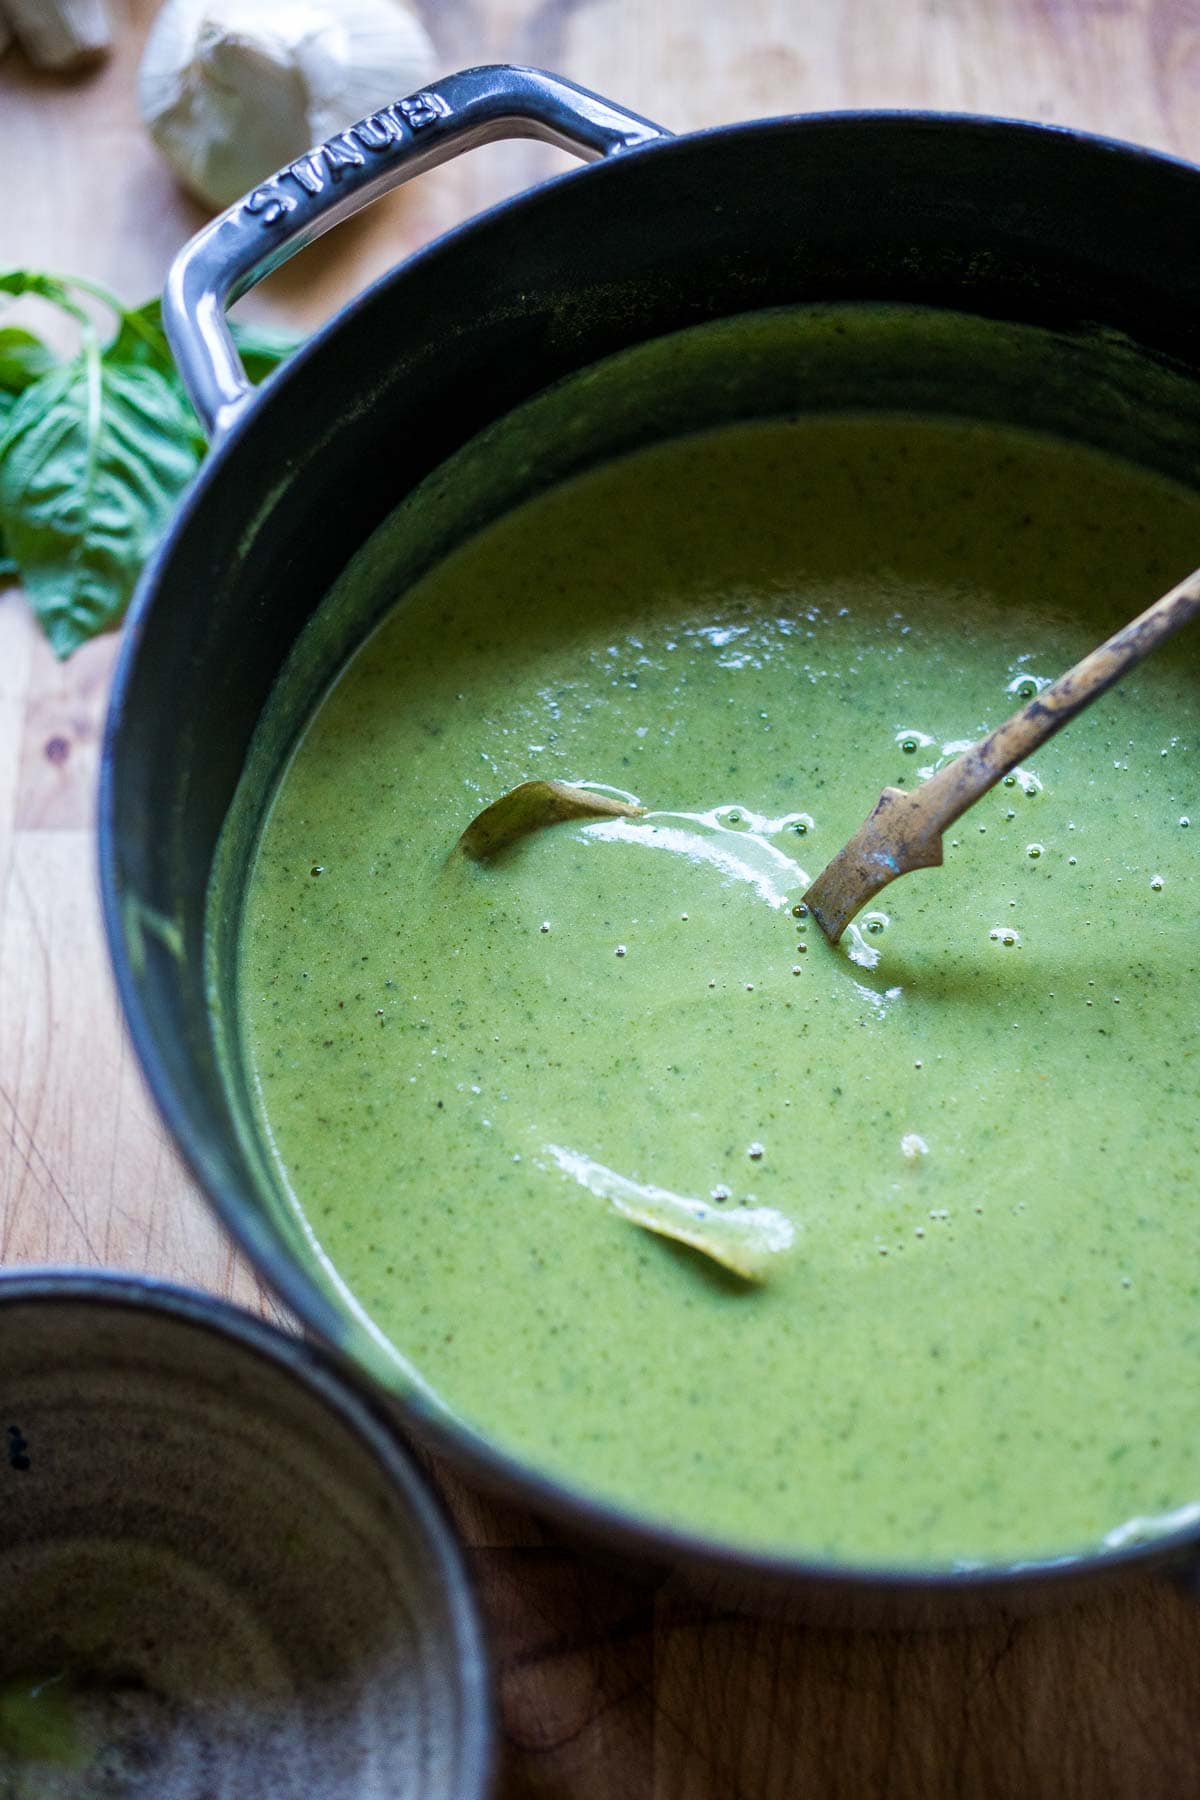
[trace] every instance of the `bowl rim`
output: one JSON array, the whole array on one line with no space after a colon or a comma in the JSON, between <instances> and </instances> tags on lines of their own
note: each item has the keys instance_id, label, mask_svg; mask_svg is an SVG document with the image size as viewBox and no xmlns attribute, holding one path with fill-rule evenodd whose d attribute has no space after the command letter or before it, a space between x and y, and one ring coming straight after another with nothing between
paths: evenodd
<instances>
[{"instance_id":1,"label":"bowl rim","mask_svg":"<svg viewBox=\"0 0 1200 1800\"><path fill-rule=\"evenodd\" d=\"M14 1306L93 1306L136 1314L152 1314L171 1325L211 1335L239 1353L263 1363L286 1382L295 1382L355 1437L372 1458L415 1528L426 1564L433 1567L446 1601L449 1642L453 1650L453 1683L459 1702L461 1768L456 1800L486 1800L494 1791L497 1763L496 1697L481 1608L465 1548L444 1502L386 1416L323 1350L218 1295L161 1278L112 1270L34 1265L0 1269L0 1310Z\"/></svg>"},{"instance_id":2,"label":"bowl rim","mask_svg":"<svg viewBox=\"0 0 1200 1800\"><path fill-rule=\"evenodd\" d=\"M101 751L98 805L99 877L105 933L124 1019L148 1087L173 1141L218 1219L270 1287L321 1340L326 1353L360 1391L369 1387L375 1408L394 1411L422 1444L480 1489L547 1519L571 1535L626 1555L638 1563L696 1570L725 1584L752 1583L756 1591L828 1596L835 1600L898 1603L976 1598L1002 1607L1032 1584L1059 1593L1138 1572L1200 1566L1200 1522L1118 1548L1093 1547L1006 1561L938 1564L841 1560L705 1534L600 1495L506 1449L483 1432L438 1410L416 1387L387 1386L345 1346L346 1321L335 1305L246 1206L244 1188L225 1182L162 1057L142 1000L123 928L116 771L120 734L139 653L178 536L191 524L270 401L270 392L245 408L212 450L141 576L129 613L112 683ZM988 113L916 108L848 108L766 116L665 136L588 166L572 168L486 208L431 239L366 285L297 348L271 384L305 368L398 283L457 251L458 241L483 227L558 204L563 189L575 182L628 181L639 160L686 156L697 146L750 135L820 137L845 131L945 133L949 138L1040 143L1052 156L1094 159L1096 175L1104 165L1153 167L1170 179L1200 183L1200 165L1167 151L1070 125Z\"/></svg>"}]
</instances>

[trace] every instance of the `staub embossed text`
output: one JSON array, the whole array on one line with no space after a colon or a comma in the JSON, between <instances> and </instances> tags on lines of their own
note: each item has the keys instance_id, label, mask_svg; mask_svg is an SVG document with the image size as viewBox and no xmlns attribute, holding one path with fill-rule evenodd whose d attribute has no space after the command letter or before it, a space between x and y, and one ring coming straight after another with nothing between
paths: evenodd
<instances>
[{"instance_id":1,"label":"staub embossed text","mask_svg":"<svg viewBox=\"0 0 1200 1800\"><path fill-rule=\"evenodd\" d=\"M241 204L241 212L271 227L298 207L301 197L286 184L294 184L304 195L317 196L375 157L451 115L451 108L439 93L424 89L368 116L303 156L254 190Z\"/></svg>"}]
</instances>

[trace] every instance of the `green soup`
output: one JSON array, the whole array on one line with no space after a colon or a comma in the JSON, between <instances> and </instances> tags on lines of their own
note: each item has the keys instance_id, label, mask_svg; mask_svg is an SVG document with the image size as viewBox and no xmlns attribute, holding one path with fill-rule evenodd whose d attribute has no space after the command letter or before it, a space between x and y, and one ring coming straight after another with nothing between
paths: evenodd
<instances>
[{"instance_id":1,"label":"green soup","mask_svg":"<svg viewBox=\"0 0 1200 1800\"><path fill-rule=\"evenodd\" d=\"M380 1335L446 1409L525 1461L637 1513L739 1542L866 1562L943 1565L1067 1554L1124 1543L1200 1516L1200 1273L1197 1250L1200 683L1194 634L1139 670L969 814L946 842L946 868L900 881L835 951L792 908L886 783L913 786L1200 561L1200 501L1182 488L1096 452L1000 426L881 414L734 425L646 448L562 483L483 530L418 582L354 658L308 724L263 825L240 931L242 1031L265 1134L312 1245ZM619 1216L611 1198L648 1190L785 1214L796 1242L761 1285L745 1284ZM449 853L480 806L534 775L609 785L650 808L646 818L559 825L480 865Z\"/></svg>"}]
</instances>

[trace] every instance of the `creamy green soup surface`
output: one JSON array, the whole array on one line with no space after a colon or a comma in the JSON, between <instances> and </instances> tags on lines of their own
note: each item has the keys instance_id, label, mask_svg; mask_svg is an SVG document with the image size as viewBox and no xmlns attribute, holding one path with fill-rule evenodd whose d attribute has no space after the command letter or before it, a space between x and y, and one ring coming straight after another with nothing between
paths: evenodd
<instances>
[{"instance_id":1,"label":"creamy green soup surface","mask_svg":"<svg viewBox=\"0 0 1200 1800\"><path fill-rule=\"evenodd\" d=\"M1200 892L1200 665L1194 631L1144 666L983 801L947 838L945 870L905 877L835 950L792 907L887 783L914 786L1200 561L1200 500L1180 487L1085 449L995 426L880 414L727 426L623 457L529 501L456 551L398 601L316 712L273 798L248 889L240 938L242 1027L262 1120L288 1194L352 1300L450 1413L571 1486L661 1521L776 1550L911 1566L1001 1562L1112 1547L1200 1517L1200 1273L1197 1217ZM650 1188L722 1206L772 1207L795 1225L795 1245L757 1286L622 1219L609 1201ZM450 852L482 805L533 776L607 785L647 806L647 817L557 826L480 865Z\"/></svg>"}]
</instances>

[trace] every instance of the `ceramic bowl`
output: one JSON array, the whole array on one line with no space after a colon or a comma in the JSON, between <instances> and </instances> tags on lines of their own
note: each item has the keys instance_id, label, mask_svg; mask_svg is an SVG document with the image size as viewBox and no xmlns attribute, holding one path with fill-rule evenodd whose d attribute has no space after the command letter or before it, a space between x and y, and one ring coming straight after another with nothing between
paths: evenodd
<instances>
[{"instance_id":1,"label":"ceramic bowl","mask_svg":"<svg viewBox=\"0 0 1200 1800\"><path fill-rule=\"evenodd\" d=\"M451 1529L403 1447L319 1353L219 1301L162 1285L110 1276L44 1273L0 1276L0 1791L16 1800L114 1796L134 1800L469 1800L490 1790L492 1718L484 1651L468 1577Z\"/></svg>"}]
</instances>

